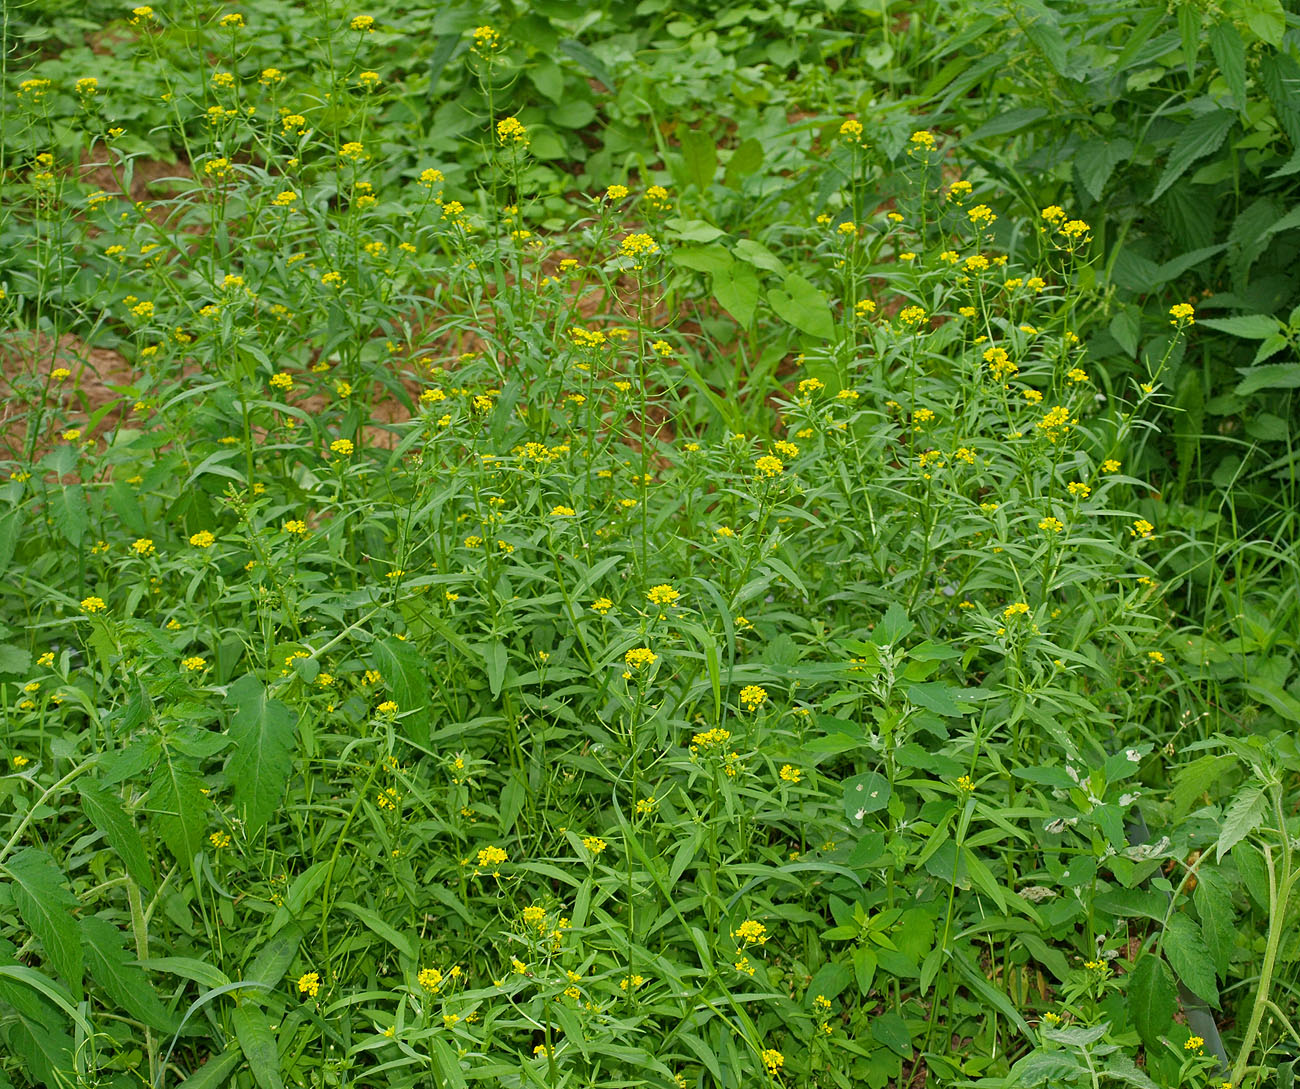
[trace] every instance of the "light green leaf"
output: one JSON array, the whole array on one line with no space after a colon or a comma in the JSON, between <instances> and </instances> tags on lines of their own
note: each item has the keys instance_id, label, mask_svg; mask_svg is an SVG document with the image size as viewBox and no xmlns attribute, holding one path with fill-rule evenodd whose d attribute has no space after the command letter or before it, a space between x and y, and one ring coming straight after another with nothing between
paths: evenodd
<instances>
[{"instance_id":1,"label":"light green leaf","mask_svg":"<svg viewBox=\"0 0 1300 1089\"><path fill-rule=\"evenodd\" d=\"M1229 805L1224 815L1216 848L1216 862L1221 861L1224 855L1259 826L1263 818L1267 798L1263 787L1252 783L1244 787Z\"/></svg>"},{"instance_id":2,"label":"light green leaf","mask_svg":"<svg viewBox=\"0 0 1300 1089\"><path fill-rule=\"evenodd\" d=\"M881 810L888 804L892 791L889 781L883 776L875 772L867 772L845 780L843 786L843 801L845 814L852 820L860 822L865 815Z\"/></svg>"},{"instance_id":3,"label":"light green leaf","mask_svg":"<svg viewBox=\"0 0 1300 1089\"><path fill-rule=\"evenodd\" d=\"M1263 339L1277 333L1281 325L1277 318L1260 314L1232 317L1219 319L1205 318L1198 319L1197 324L1234 336L1247 339Z\"/></svg>"},{"instance_id":4,"label":"light green leaf","mask_svg":"<svg viewBox=\"0 0 1300 1089\"><path fill-rule=\"evenodd\" d=\"M826 296L809 281L797 273L791 273L785 277L782 290L771 289L768 294L769 301L780 318L800 331L822 339L831 339L834 334L834 324Z\"/></svg>"},{"instance_id":5,"label":"light green leaf","mask_svg":"<svg viewBox=\"0 0 1300 1089\"><path fill-rule=\"evenodd\" d=\"M732 316L741 328L747 330L753 325L759 296L759 282L755 270L746 264L738 264L724 270L717 270L713 276L713 295L718 304Z\"/></svg>"}]
</instances>

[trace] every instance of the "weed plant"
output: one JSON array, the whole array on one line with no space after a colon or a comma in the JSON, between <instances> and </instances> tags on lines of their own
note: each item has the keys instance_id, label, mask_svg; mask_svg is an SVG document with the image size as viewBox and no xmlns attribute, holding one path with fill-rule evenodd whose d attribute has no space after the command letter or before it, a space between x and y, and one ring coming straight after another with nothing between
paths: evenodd
<instances>
[{"instance_id":1,"label":"weed plant","mask_svg":"<svg viewBox=\"0 0 1300 1089\"><path fill-rule=\"evenodd\" d=\"M723 232L650 168L542 199L534 127L512 111L509 42L491 25L468 31L464 59L482 104L463 156L414 158L379 120L387 95L372 15L334 12L309 74L248 62L255 25L238 12L179 17L140 6L129 18L140 69L156 81L186 165L159 195L129 199L137 158L93 79L16 78L6 154L7 227L31 241L7 258L2 309L12 370L0 544L5 583L0 797L0 1085L175 1086L658 1086L964 1084L1264 1085L1286 1056L1288 967L1295 959L1294 738L1276 727L1292 709L1282 676L1267 713L1242 729L1206 699L1206 654L1246 654L1186 628L1169 603L1184 575L1165 558L1193 546L1132 469L1166 426L1165 368L1196 327L1194 306L1171 298L1147 373L1103 388L1078 322L1093 226L1054 204L1024 216L931 129L916 128L892 157L855 117L821 115L803 127L788 189L768 191L751 229ZM115 343L127 376L103 389L84 344ZM870 198L883 177L904 179L894 203Z\"/></svg>"}]
</instances>

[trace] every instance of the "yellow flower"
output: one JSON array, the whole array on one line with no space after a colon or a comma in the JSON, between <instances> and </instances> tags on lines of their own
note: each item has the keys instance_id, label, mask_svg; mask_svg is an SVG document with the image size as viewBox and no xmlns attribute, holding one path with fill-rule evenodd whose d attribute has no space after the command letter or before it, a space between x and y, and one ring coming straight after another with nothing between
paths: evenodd
<instances>
[{"instance_id":1,"label":"yellow flower","mask_svg":"<svg viewBox=\"0 0 1300 1089\"><path fill-rule=\"evenodd\" d=\"M1189 1037L1187 1041L1183 1044L1185 1050L1199 1052L1203 1050L1204 1046L1204 1038L1194 1035Z\"/></svg>"},{"instance_id":2,"label":"yellow flower","mask_svg":"<svg viewBox=\"0 0 1300 1089\"><path fill-rule=\"evenodd\" d=\"M343 438L332 441L330 445L330 450L335 453L342 455L351 455L354 451L354 446L351 440Z\"/></svg>"},{"instance_id":3,"label":"yellow flower","mask_svg":"<svg viewBox=\"0 0 1300 1089\"><path fill-rule=\"evenodd\" d=\"M987 205L980 204L970 208L967 212L968 219L976 228L983 228L988 226L998 218Z\"/></svg>"},{"instance_id":4,"label":"yellow flower","mask_svg":"<svg viewBox=\"0 0 1300 1089\"><path fill-rule=\"evenodd\" d=\"M622 256L634 259L640 258L657 253L659 249L658 245L650 235L644 232L636 232L625 237L620 243L620 252Z\"/></svg>"},{"instance_id":5,"label":"yellow flower","mask_svg":"<svg viewBox=\"0 0 1300 1089\"><path fill-rule=\"evenodd\" d=\"M1171 324L1178 326L1189 325L1195 324L1194 313L1194 307L1186 302L1176 304L1170 308L1169 312L1172 318Z\"/></svg>"},{"instance_id":6,"label":"yellow flower","mask_svg":"<svg viewBox=\"0 0 1300 1089\"><path fill-rule=\"evenodd\" d=\"M244 27L245 23L243 15L239 13L230 13L223 16L219 21L220 26L227 29L238 29Z\"/></svg>"},{"instance_id":7,"label":"yellow flower","mask_svg":"<svg viewBox=\"0 0 1300 1089\"><path fill-rule=\"evenodd\" d=\"M583 846L594 856L597 856L606 849L607 845L606 841L598 837L592 836L587 836L582 839Z\"/></svg>"},{"instance_id":8,"label":"yellow flower","mask_svg":"<svg viewBox=\"0 0 1300 1089\"><path fill-rule=\"evenodd\" d=\"M1132 537L1139 537L1144 539L1148 539L1152 537L1155 526L1145 519L1139 519L1134 522L1130 532Z\"/></svg>"},{"instance_id":9,"label":"yellow flower","mask_svg":"<svg viewBox=\"0 0 1300 1089\"><path fill-rule=\"evenodd\" d=\"M925 309L919 306L909 306L900 311L898 316L901 323L905 325L917 326L926 319L927 315Z\"/></svg>"},{"instance_id":10,"label":"yellow flower","mask_svg":"<svg viewBox=\"0 0 1300 1089\"><path fill-rule=\"evenodd\" d=\"M480 850L477 855L477 865L484 869L496 866L507 861L507 852L493 844Z\"/></svg>"},{"instance_id":11,"label":"yellow flower","mask_svg":"<svg viewBox=\"0 0 1300 1089\"><path fill-rule=\"evenodd\" d=\"M482 55L494 51L500 47L500 33L490 25L482 25L474 29L473 34L474 43L471 48L477 53Z\"/></svg>"},{"instance_id":12,"label":"yellow flower","mask_svg":"<svg viewBox=\"0 0 1300 1089\"><path fill-rule=\"evenodd\" d=\"M1085 483L1079 482L1070 482L1067 486L1069 493L1073 496L1080 498L1088 498L1091 492L1091 486Z\"/></svg>"},{"instance_id":13,"label":"yellow flower","mask_svg":"<svg viewBox=\"0 0 1300 1089\"><path fill-rule=\"evenodd\" d=\"M771 478L778 476L783 473L785 467L781 460L771 455L765 455L758 458L755 462L755 469L760 477Z\"/></svg>"},{"instance_id":14,"label":"yellow flower","mask_svg":"<svg viewBox=\"0 0 1300 1089\"><path fill-rule=\"evenodd\" d=\"M851 142L860 142L864 132L864 127L857 119L848 119L843 122L839 129L839 135L847 140Z\"/></svg>"},{"instance_id":15,"label":"yellow flower","mask_svg":"<svg viewBox=\"0 0 1300 1089\"><path fill-rule=\"evenodd\" d=\"M737 939L741 945L760 945L765 944L769 937L765 925L757 920L747 919L740 924L735 931L731 931L731 936Z\"/></svg>"},{"instance_id":16,"label":"yellow flower","mask_svg":"<svg viewBox=\"0 0 1300 1089\"><path fill-rule=\"evenodd\" d=\"M1147 658L1152 662L1156 664L1164 664L1166 660L1163 654L1159 651L1149 651L1147 654Z\"/></svg>"},{"instance_id":17,"label":"yellow flower","mask_svg":"<svg viewBox=\"0 0 1300 1089\"><path fill-rule=\"evenodd\" d=\"M1108 473L1114 473L1119 471L1121 467L1121 462L1114 459L1107 459L1102 464L1102 471Z\"/></svg>"},{"instance_id":18,"label":"yellow flower","mask_svg":"<svg viewBox=\"0 0 1300 1089\"><path fill-rule=\"evenodd\" d=\"M665 606L674 604L680 599L680 593L668 584L661 584L651 588L647 595L647 599L656 605Z\"/></svg>"},{"instance_id":19,"label":"yellow flower","mask_svg":"<svg viewBox=\"0 0 1300 1089\"><path fill-rule=\"evenodd\" d=\"M298 519L292 519L284 522L282 527L285 532L291 535L304 536L308 533L308 528L304 520Z\"/></svg>"},{"instance_id":20,"label":"yellow flower","mask_svg":"<svg viewBox=\"0 0 1300 1089\"><path fill-rule=\"evenodd\" d=\"M368 70L360 73L358 77L358 82L363 88L372 89L378 86L382 79L377 72Z\"/></svg>"},{"instance_id":21,"label":"yellow flower","mask_svg":"<svg viewBox=\"0 0 1300 1089\"><path fill-rule=\"evenodd\" d=\"M82 433L81 429L75 428L65 430L61 433L61 437L66 441L72 442L77 440L81 437Z\"/></svg>"},{"instance_id":22,"label":"yellow flower","mask_svg":"<svg viewBox=\"0 0 1300 1089\"><path fill-rule=\"evenodd\" d=\"M220 850L230 845L231 841L230 835L223 831L217 831L210 834L208 838L214 849Z\"/></svg>"},{"instance_id":23,"label":"yellow flower","mask_svg":"<svg viewBox=\"0 0 1300 1089\"><path fill-rule=\"evenodd\" d=\"M934 149L936 145L935 138L931 132L924 130L920 130L912 133L909 139L910 146L909 150L918 149L925 151L929 151Z\"/></svg>"},{"instance_id":24,"label":"yellow flower","mask_svg":"<svg viewBox=\"0 0 1300 1089\"><path fill-rule=\"evenodd\" d=\"M182 659L180 664L183 669L188 672L195 672L205 669L207 665L204 659L198 656L191 656Z\"/></svg>"},{"instance_id":25,"label":"yellow flower","mask_svg":"<svg viewBox=\"0 0 1300 1089\"><path fill-rule=\"evenodd\" d=\"M784 764L779 771L780 780L795 784L801 782L803 772L798 768L790 764Z\"/></svg>"},{"instance_id":26,"label":"yellow flower","mask_svg":"<svg viewBox=\"0 0 1300 1089\"><path fill-rule=\"evenodd\" d=\"M294 386L293 376L285 372L278 372L269 379L269 385L276 390L283 392L291 392Z\"/></svg>"},{"instance_id":27,"label":"yellow flower","mask_svg":"<svg viewBox=\"0 0 1300 1089\"><path fill-rule=\"evenodd\" d=\"M373 17L368 15L358 15L353 17L350 23L350 27L353 31L373 33L375 21Z\"/></svg>"},{"instance_id":28,"label":"yellow flower","mask_svg":"<svg viewBox=\"0 0 1300 1089\"><path fill-rule=\"evenodd\" d=\"M1015 616L1028 614L1030 610L1028 604L1024 602L1019 602L1009 605L1003 612L1003 616L1005 620L1009 620Z\"/></svg>"},{"instance_id":29,"label":"yellow flower","mask_svg":"<svg viewBox=\"0 0 1300 1089\"><path fill-rule=\"evenodd\" d=\"M313 971L304 974L297 980L297 987L300 994L304 994L312 998L316 997L320 987L320 978L318 973Z\"/></svg>"},{"instance_id":30,"label":"yellow flower","mask_svg":"<svg viewBox=\"0 0 1300 1089\"><path fill-rule=\"evenodd\" d=\"M283 81L285 77L283 72L277 68L269 67L260 72L259 83L264 86L271 86L279 83Z\"/></svg>"},{"instance_id":31,"label":"yellow flower","mask_svg":"<svg viewBox=\"0 0 1300 1089\"><path fill-rule=\"evenodd\" d=\"M613 607L612 601L606 597L601 597L593 601L590 607L594 611L598 612L602 616L606 615Z\"/></svg>"},{"instance_id":32,"label":"yellow flower","mask_svg":"<svg viewBox=\"0 0 1300 1089\"><path fill-rule=\"evenodd\" d=\"M1038 522L1038 528L1042 530L1054 533L1058 533L1062 531L1064 527L1062 522L1058 519L1054 517L1046 517Z\"/></svg>"},{"instance_id":33,"label":"yellow flower","mask_svg":"<svg viewBox=\"0 0 1300 1089\"><path fill-rule=\"evenodd\" d=\"M751 711L757 710L769 697L766 690L760 686L754 685L747 685L740 690L740 700L745 709Z\"/></svg>"},{"instance_id":34,"label":"yellow flower","mask_svg":"<svg viewBox=\"0 0 1300 1089\"><path fill-rule=\"evenodd\" d=\"M298 195L294 192L290 190L285 190L277 194L272 201L272 205L279 207L292 207L298 199Z\"/></svg>"},{"instance_id":35,"label":"yellow flower","mask_svg":"<svg viewBox=\"0 0 1300 1089\"><path fill-rule=\"evenodd\" d=\"M83 611L90 614L94 614L104 611L107 607L105 601L101 598L97 596L89 596L81 601L80 605Z\"/></svg>"},{"instance_id":36,"label":"yellow flower","mask_svg":"<svg viewBox=\"0 0 1300 1089\"><path fill-rule=\"evenodd\" d=\"M498 139L502 144L528 144L527 128L513 115L502 119L497 123L496 128Z\"/></svg>"},{"instance_id":37,"label":"yellow flower","mask_svg":"<svg viewBox=\"0 0 1300 1089\"><path fill-rule=\"evenodd\" d=\"M626 186L619 184L615 184L607 187L604 197L611 202L622 200L628 196L629 191Z\"/></svg>"},{"instance_id":38,"label":"yellow flower","mask_svg":"<svg viewBox=\"0 0 1300 1089\"><path fill-rule=\"evenodd\" d=\"M625 655L625 662L628 667L637 669L654 664L659 657L648 648L641 647L628 650Z\"/></svg>"},{"instance_id":39,"label":"yellow flower","mask_svg":"<svg viewBox=\"0 0 1300 1089\"><path fill-rule=\"evenodd\" d=\"M575 509L564 505L556 505L550 512L552 516L559 517L570 517L576 514Z\"/></svg>"},{"instance_id":40,"label":"yellow flower","mask_svg":"<svg viewBox=\"0 0 1300 1089\"><path fill-rule=\"evenodd\" d=\"M773 1049L764 1049L761 1054L762 1061L770 1074L774 1076L784 1065L784 1056L780 1051Z\"/></svg>"},{"instance_id":41,"label":"yellow flower","mask_svg":"<svg viewBox=\"0 0 1300 1089\"><path fill-rule=\"evenodd\" d=\"M397 712L398 706L396 702L390 700L386 700L378 705L377 710L379 714L393 714Z\"/></svg>"}]
</instances>

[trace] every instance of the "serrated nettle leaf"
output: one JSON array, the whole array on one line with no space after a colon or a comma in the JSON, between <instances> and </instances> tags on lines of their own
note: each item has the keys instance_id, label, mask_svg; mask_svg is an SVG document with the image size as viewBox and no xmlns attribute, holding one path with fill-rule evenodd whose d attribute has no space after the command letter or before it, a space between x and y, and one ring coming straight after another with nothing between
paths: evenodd
<instances>
[{"instance_id":1,"label":"serrated nettle leaf","mask_svg":"<svg viewBox=\"0 0 1300 1089\"><path fill-rule=\"evenodd\" d=\"M1215 110L1194 119L1185 126L1174 143L1165 168L1150 199L1153 201L1163 194L1195 161L1217 151L1237 121L1236 113L1229 110Z\"/></svg>"},{"instance_id":2,"label":"serrated nettle leaf","mask_svg":"<svg viewBox=\"0 0 1300 1089\"><path fill-rule=\"evenodd\" d=\"M78 787L82 805L91 821L103 834L105 839L120 858L127 872L136 883L146 889L154 887L152 869L141 837L130 817L126 814L118 797L91 780L83 780Z\"/></svg>"}]
</instances>

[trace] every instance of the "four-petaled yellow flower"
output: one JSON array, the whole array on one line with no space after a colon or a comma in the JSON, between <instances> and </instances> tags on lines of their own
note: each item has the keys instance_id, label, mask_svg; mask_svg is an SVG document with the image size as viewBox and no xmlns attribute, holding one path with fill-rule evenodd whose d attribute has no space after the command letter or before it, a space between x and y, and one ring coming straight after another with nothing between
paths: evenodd
<instances>
[{"instance_id":1,"label":"four-petaled yellow flower","mask_svg":"<svg viewBox=\"0 0 1300 1089\"><path fill-rule=\"evenodd\" d=\"M768 693L763 687L756 685L745 685L740 692L740 701L746 710L753 711L762 705L768 699Z\"/></svg>"},{"instance_id":2,"label":"four-petaled yellow flower","mask_svg":"<svg viewBox=\"0 0 1300 1089\"><path fill-rule=\"evenodd\" d=\"M320 988L320 978L317 972L312 971L303 974L297 981L297 986L299 993L313 998L317 995Z\"/></svg>"},{"instance_id":3,"label":"four-petaled yellow flower","mask_svg":"<svg viewBox=\"0 0 1300 1089\"><path fill-rule=\"evenodd\" d=\"M98 613L104 611L107 607L104 599L97 596L90 596L83 599L80 604L82 610L87 613L92 614Z\"/></svg>"}]
</instances>

